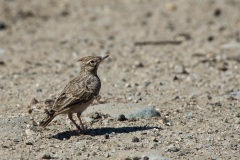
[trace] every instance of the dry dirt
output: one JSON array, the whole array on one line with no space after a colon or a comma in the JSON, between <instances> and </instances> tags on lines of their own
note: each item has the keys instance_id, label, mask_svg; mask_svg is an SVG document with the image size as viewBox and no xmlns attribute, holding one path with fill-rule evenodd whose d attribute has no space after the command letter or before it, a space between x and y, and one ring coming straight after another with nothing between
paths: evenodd
<instances>
[{"instance_id":1,"label":"dry dirt","mask_svg":"<svg viewBox=\"0 0 240 160\"><path fill-rule=\"evenodd\" d=\"M240 0L180 0L176 1L162 0L121 0L117 1L97 0L82 1L78 0L64 1L53 0L49 1L19 0L0 0L0 129L0 159L141 159L209 159L214 160L239 159L240 155L240 27ZM87 55L107 55L111 56L99 67L99 75L102 81L101 100L88 108L82 116L88 127L88 134L84 135L73 130L75 129L66 116L58 116L45 130L34 126L33 119L37 122L44 116L42 103L47 99L53 99L58 95L69 80L78 74L80 66L76 61L80 58ZM118 121L118 114L127 114L151 106L161 113L161 117L127 119L126 121ZM29 105L33 97L41 102L35 105ZM95 111L100 112L97 117Z\"/></svg>"}]
</instances>

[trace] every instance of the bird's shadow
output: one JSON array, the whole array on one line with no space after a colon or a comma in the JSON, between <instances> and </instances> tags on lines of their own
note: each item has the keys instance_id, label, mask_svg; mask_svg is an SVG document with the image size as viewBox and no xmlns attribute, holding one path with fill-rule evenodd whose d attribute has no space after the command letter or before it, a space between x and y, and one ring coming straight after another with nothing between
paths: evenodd
<instances>
[{"instance_id":1,"label":"bird's shadow","mask_svg":"<svg viewBox=\"0 0 240 160\"><path fill-rule=\"evenodd\" d=\"M117 134L120 133L127 133L139 131L150 130L155 128L156 129L161 129L161 127L150 127L136 126L133 126L129 127L119 127L121 128L109 127L104 128L88 129L84 134L88 135L93 136L107 135L113 133ZM52 136L52 138L58 139L60 140L69 139L73 136L78 136L83 134L83 133L76 131L67 131L58 133L57 134Z\"/></svg>"}]
</instances>

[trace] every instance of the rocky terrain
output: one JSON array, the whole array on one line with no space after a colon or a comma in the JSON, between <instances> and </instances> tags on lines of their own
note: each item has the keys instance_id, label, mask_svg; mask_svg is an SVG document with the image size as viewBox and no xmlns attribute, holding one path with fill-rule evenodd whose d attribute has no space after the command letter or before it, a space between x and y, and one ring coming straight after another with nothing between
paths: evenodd
<instances>
[{"instance_id":1,"label":"rocky terrain","mask_svg":"<svg viewBox=\"0 0 240 160\"><path fill-rule=\"evenodd\" d=\"M133 1L125 0L112 1L108 0L89 1L77 0L68 1L0 0L0 140L0 159L108 159L131 160L204 159L217 160L232 159L239 159L240 155L240 29L240 0L201 1L185 0L137 0ZM79 58L89 55L111 55L99 68L99 75L102 81L101 98L88 108L82 116L87 128L87 133L83 134L76 131L74 126L66 116L59 116L44 129L38 127L37 123L43 118L46 100L54 100L68 82L80 72Z\"/></svg>"}]
</instances>

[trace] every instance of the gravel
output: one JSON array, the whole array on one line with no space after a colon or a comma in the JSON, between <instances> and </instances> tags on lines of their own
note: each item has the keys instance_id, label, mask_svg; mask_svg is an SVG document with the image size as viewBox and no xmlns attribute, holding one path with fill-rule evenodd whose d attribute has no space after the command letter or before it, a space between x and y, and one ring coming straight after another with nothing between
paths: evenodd
<instances>
[{"instance_id":1,"label":"gravel","mask_svg":"<svg viewBox=\"0 0 240 160\"><path fill-rule=\"evenodd\" d=\"M138 157L142 159L146 155L150 160L169 159L239 159L239 122L239 77L240 73L239 48L240 0L202 1L164 1L154 0L146 1L142 0L134 1L125 0L109 1L104 0L92 1L39 1L0 1L0 11L2 27L0 34L0 118L1 159L41 159L46 158L57 159L122 159ZM88 55L111 55L100 67L98 73L102 83L100 97L80 115L87 128L85 133L77 132L66 115L57 116L45 129L37 126L45 115L44 110L52 106L56 98L61 92L66 83L79 74L80 66L78 59ZM137 137L139 142L132 142L133 137ZM38 101L30 104L33 97ZM72 117L77 120L76 114Z\"/></svg>"}]
</instances>

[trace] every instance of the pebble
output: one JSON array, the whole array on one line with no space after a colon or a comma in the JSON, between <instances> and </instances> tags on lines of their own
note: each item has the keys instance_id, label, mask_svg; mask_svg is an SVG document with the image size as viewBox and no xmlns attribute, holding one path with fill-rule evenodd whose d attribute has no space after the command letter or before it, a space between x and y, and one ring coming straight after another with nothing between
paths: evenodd
<instances>
[{"instance_id":1,"label":"pebble","mask_svg":"<svg viewBox=\"0 0 240 160\"><path fill-rule=\"evenodd\" d=\"M13 141L16 143L20 142L21 140L22 142L21 138L15 138Z\"/></svg>"},{"instance_id":2,"label":"pebble","mask_svg":"<svg viewBox=\"0 0 240 160\"><path fill-rule=\"evenodd\" d=\"M37 88L36 91L37 92L42 92L42 89L41 88Z\"/></svg>"},{"instance_id":3,"label":"pebble","mask_svg":"<svg viewBox=\"0 0 240 160\"><path fill-rule=\"evenodd\" d=\"M0 21L0 30L3 30L7 28L7 25L4 23L6 22Z\"/></svg>"},{"instance_id":4,"label":"pebble","mask_svg":"<svg viewBox=\"0 0 240 160\"><path fill-rule=\"evenodd\" d=\"M5 50L0 48L0 55L1 55L5 54Z\"/></svg>"},{"instance_id":5,"label":"pebble","mask_svg":"<svg viewBox=\"0 0 240 160\"><path fill-rule=\"evenodd\" d=\"M138 157L133 157L132 160L140 160L142 158Z\"/></svg>"},{"instance_id":6,"label":"pebble","mask_svg":"<svg viewBox=\"0 0 240 160\"><path fill-rule=\"evenodd\" d=\"M177 5L171 2L169 2L165 4L165 9L168 11L175 11L177 9Z\"/></svg>"},{"instance_id":7,"label":"pebble","mask_svg":"<svg viewBox=\"0 0 240 160\"><path fill-rule=\"evenodd\" d=\"M235 99L240 99L240 91L233 91L235 92L231 92L230 91L229 96L234 98Z\"/></svg>"},{"instance_id":8,"label":"pebble","mask_svg":"<svg viewBox=\"0 0 240 160\"><path fill-rule=\"evenodd\" d=\"M135 61L134 64L134 68L140 68L144 67L143 63L139 61Z\"/></svg>"},{"instance_id":9,"label":"pebble","mask_svg":"<svg viewBox=\"0 0 240 160\"><path fill-rule=\"evenodd\" d=\"M125 116L125 115L122 114L118 116L118 121L123 121L127 120Z\"/></svg>"},{"instance_id":10,"label":"pebble","mask_svg":"<svg viewBox=\"0 0 240 160\"><path fill-rule=\"evenodd\" d=\"M214 16L217 17L221 15L221 9L217 8L214 12Z\"/></svg>"},{"instance_id":11,"label":"pebble","mask_svg":"<svg viewBox=\"0 0 240 160\"><path fill-rule=\"evenodd\" d=\"M160 117L160 113L153 107L147 107L149 108L145 108L137 111L127 116L128 117L132 119L133 118L145 118L156 117Z\"/></svg>"},{"instance_id":12,"label":"pebble","mask_svg":"<svg viewBox=\"0 0 240 160\"><path fill-rule=\"evenodd\" d=\"M192 119L193 117L193 116L192 112L188 112L186 117L189 119Z\"/></svg>"},{"instance_id":13,"label":"pebble","mask_svg":"<svg viewBox=\"0 0 240 160\"><path fill-rule=\"evenodd\" d=\"M145 156L141 159L145 160L149 160L149 157L147 156Z\"/></svg>"},{"instance_id":14,"label":"pebble","mask_svg":"<svg viewBox=\"0 0 240 160\"><path fill-rule=\"evenodd\" d=\"M175 75L173 79L173 81L176 81L180 79Z\"/></svg>"},{"instance_id":15,"label":"pebble","mask_svg":"<svg viewBox=\"0 0 240 160\"><path fill-rule=\"evenodd\" d=\"M143 83L145 84L142 86L147 87L152 83L148 81L147 81Z\"/></svg>"},{"instance_id":16,"label":"pebble","mask_svg":"<svg viewBox=\"0 0 240 160\"><path fill-rule=\"evenodd\" d=\"M237 116L235 117L240 118L240 112L235 115Z\"/></svg>"},{"instance_id":17,"label":"pebble","mask_svg":"<svg viewBox=\"0 0 240 160\"><path fill-rule=\"evenodd\" d=\"M105 139L109 139L109 134L105 134L104 137Z\"/></svg>"},{"instance_id":18,"label":"pebble","mask_svg":"<svg viewBox=\"0 0 240 160\"><path fill-rule=\"evenodd\" d=\"M154 153L147 153L146 155L145 153L142 159L145 160L171 160L168 158L164 157L161 155ZM143 158L146 157L145 159Z\"/></svg>"},{"instance_id":19,"label":"pebble","mask_svg":"<svg viewBox=\"0 0 240 160\"><path fill-rule=\"evenodd\" d=\"M33 143L31 142L26 142L26 145L33 145Z\"/></svg>"},{"instance_id":20,"label":"pebble","mask_svg":"<svg viewBox=\"0 0 240 160\"><path fill-rule=\"evenodd\" d=\"M48 154L43 154L42 159L51 159L52 157Z\"/></svg>"},{"instance_id":21,"label":"pebble","mask_svg":"<svg viewBox=\"0 0 240 160\"><path fill-rule=\"evenodd\" d=\"M157 138L153 138L153 142L158 142L158 139Z\"/></svg>"},{"instance_id":22,"label":"pebble","mask_svg":"<svg viewBox=\"0 0 240 160\"><path fill-rule=\"evenodd\" d=\"M5 64L5 62L4 61L0 61L0 65L4 66Z\"/></svg>"},{"instance_id":23,"label":"pebble","mask_svg":"<svg viewBox=\"0 0 240 160\"><path fill-rule=\"evenodd\" d=\"M109 158L110 156L109 152L108 154L107 152L105 155L106 158Z\"/></svg>"},{"instance_id":24,"label":"pebble","mask_svg":"<svg viewBox=\"0 0 240 160\"><path fill-rule=\"evenodd\" d=\"M139 142L139 138L135 136L132 138L132 142Z\"/></svg>"},{"instance_id":25,"label":"pebble","mask_svg":"<svg viewBox=\"0 0 240 160\"><path fill-rule=\"evenodd\" d=\"M165 125L168 126L172 126L172 121L169 119L165 117L162 119L162 120Z\"/></svg>"},{"instance_id":26,"label":"pebble","mask_svg":"<svg viewBox=\"0 0 240 160\"><path fill-rule=\"evenodd\" d=\"M37 99L33 98L32 99L30 103L30 105L33 105L39 103Z\"/></svg>"},{"instance_id":27,"label":"pebble","mask_svg":"<svg viewBox=\"0 0 240 160\"><path fill-rule=\"evenodd\" d=\"M94 119L97 119L101 118L100 113L96 112L94 113L90 116L90 117Z\"/></svg>"},{"instance_id":28,"label":"pebble","mask_svg":"<svg viewBox=\"0 0 240 160\"><path fill-rule=\"evenodd\" d=\"M167 151L172 152L176 152L180 151L180 148L179 148L175 146L170 146Z\"/></svg>"}]
</instances>

